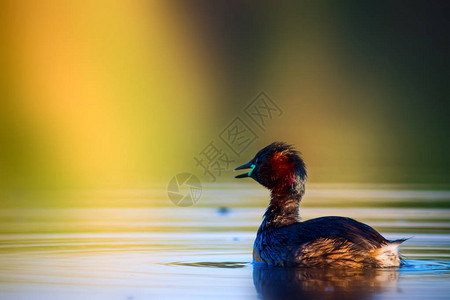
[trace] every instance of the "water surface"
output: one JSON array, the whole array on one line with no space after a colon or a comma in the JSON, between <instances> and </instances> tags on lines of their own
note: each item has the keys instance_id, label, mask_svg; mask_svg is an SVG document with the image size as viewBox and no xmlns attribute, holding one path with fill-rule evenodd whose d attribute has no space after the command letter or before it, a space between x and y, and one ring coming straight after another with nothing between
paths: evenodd
<instances>
[{"instance_id":1,"label":"water surface","mask_svg":"<svg viewBox=\"0 0 450 300\"><path fill-rule=\"evenodd\" d=\"M144 190L63 191L4 195L0 215L0 299L258 299L391 299L448 299L450 294L450 192L431 188L402 186L358 186L314 185L310 187L302 204L301 214L303 219L329 215L349 216L370 224L390 239L410 238L400 247L408 264L397 270L348 271L340 270L288 270L251 263L252 244L267 202L268 192L254 185L235 184L204 187L202 199L193 207L177 207L168 200L164 187Z\"/></svg>"}]
</instances>

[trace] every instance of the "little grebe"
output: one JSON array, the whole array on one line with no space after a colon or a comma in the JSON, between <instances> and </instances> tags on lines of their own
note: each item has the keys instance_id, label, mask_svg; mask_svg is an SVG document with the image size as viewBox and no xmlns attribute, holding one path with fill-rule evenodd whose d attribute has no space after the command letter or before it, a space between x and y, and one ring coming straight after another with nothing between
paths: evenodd
<instances>
[{"instance_id":1,"label":"little grebe","mask_svg":"<svg viewBox=\"0 0 450 300\"><path fill-rule=\"evenodd\" d=\"M357 268L372 267L397 267L401 265L401 259L398 252L398 245L405 240L389 241L372 228L351 218L332 216L313 219L301 222L299 216L299 204L305 192L305 186L307 175L305 164L297 151L290 145L280 142L275 142L259 151L253 159L234 170L251 169L248 173L242 174L234 178L241 178L250 177L271 191L271 199L262 223L258 230L253 251L253 259L270 265L287 266L318 267L353 267Z\"/></svg>"}]
</instances>

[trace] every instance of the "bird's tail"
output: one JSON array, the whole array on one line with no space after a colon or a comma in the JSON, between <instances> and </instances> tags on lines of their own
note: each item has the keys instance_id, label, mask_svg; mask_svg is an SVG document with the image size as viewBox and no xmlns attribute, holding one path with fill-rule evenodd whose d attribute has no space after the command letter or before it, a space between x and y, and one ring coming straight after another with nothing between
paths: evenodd
<instances>
[{"instance_id":1,"label":"bird's tail","mask_svg":"<svg viewBox=\"0 0 450 300\"><path fill-rule=\"evenodd\" d=\"M389 241L389 243L373 251L372 254L373 258L376 260L379 267L398 267L404 264L404 260L401 256L399 252L398 248L400 244L408 239L396 239L398 240Z\"/></svg>"}]
</instances>

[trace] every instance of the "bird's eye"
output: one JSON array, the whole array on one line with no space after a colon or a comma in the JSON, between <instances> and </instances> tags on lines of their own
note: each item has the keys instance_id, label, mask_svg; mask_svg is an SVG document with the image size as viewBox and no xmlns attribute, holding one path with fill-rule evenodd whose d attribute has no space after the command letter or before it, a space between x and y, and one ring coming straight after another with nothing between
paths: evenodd
<instances>
[{"instance_id":1,"label":"bird's eye","mask_svg":"<svg viewBox=\"0 0 450 300\"><path fill-rule=\"evenodd\" d=\"M255 163L256 165L258 163L259 159L260 158L256 158Z\"/></svg>"}]
</instances>

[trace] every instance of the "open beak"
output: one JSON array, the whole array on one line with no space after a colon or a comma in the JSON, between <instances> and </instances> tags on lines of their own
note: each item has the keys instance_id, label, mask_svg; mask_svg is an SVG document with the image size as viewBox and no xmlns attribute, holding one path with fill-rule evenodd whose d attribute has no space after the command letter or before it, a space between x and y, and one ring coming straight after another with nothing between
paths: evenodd
<instances>
[{"instance_id":1,"label":"open beak","mask_svg":"<svg viewBox=\"0 0 450 300\"><path fill-rule=\"evenodd\" d=\"M251 161L247 163L234 169L234 171L245 169L252 169L247 173L246 173L235 176L235 178L241 178L250 177L255 167L255 164L251 164L253 163Z\"/></svg>"}]
</instances>

